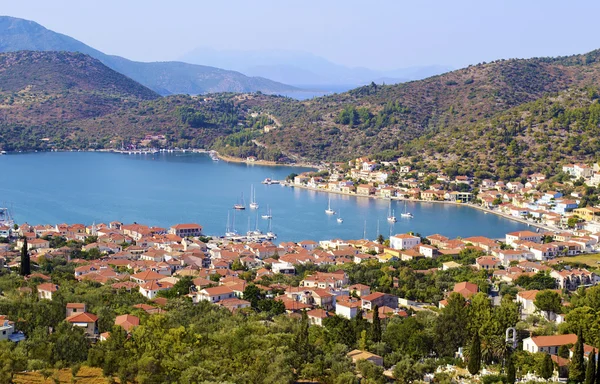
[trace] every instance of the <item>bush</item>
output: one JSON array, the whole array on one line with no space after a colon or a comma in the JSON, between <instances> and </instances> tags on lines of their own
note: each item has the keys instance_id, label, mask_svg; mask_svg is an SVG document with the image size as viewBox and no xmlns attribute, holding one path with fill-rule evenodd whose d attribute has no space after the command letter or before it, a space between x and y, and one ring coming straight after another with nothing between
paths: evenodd
<instances>
[{"instance_id":1,"label":"bush","mask_svg":"<svg viewBox=\"0 0 600 384\"><path fill-rule=\"evenodd\" d=\"M506 378L504 375L496 374L490 374L492 375L488 375L481 377L481 383L484 384L489 384L506 383Z\"/></svg>"}]
</instances>

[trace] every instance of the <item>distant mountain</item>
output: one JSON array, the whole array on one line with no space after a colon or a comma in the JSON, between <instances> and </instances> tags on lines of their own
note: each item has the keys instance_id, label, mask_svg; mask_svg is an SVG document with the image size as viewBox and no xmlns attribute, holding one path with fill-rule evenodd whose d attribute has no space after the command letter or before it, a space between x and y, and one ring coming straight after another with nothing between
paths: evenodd
<instances>
[{"instance_id":1,"label":"distant mountain","mask_svg":"<svg viewBox=\"0 0 600 384\"><path fill-rule=\"evenodd\" d=\"M296 91L296 88L261 77L250 77L238 72L201 65L188 64L181 62L156 62L146 63L133 61L117 56L107 55L77 40L65 35L51 31L32 21L0 15L0 52L6 52L26 50L39 51L65 51L85 53L99 60L109 67L135 80L162 95L185 93L192 94L197 94L217 92L251 92L260 91L266 93L283 93Z\"/></svg>"},{"instance_id":2,"label":"distant mountain","mask_svg":"<svg viewBox=\"0 0 600 384\"><path fill-rule=\"evenodd\" d=\"M364 68L353 68L333 63L319 56L303 52L280 50L253 51L217 50L209 48L197 48L181 57L181 60L192 63L201 63L239 71L254 76L264 76L277 81L302 87L311 86L334 86L345 85L348 89L380 80L392 84L421 79L452 70L446 66L431 66L415 67L386 71L381 71Z\"/></svg>"},{"instance_id":3,"label":"distant mountain","mask_svg":"<svg viewBox=\"0 0 600 384\"><path fill-rule=\"evenodd\" d=\"M53 125L84 118L92 118L133 106L142 101L154 100L161 97L157 93L127 77L109 68L96 59L82 53L62 52L21 51L17 52L0 53L0 113L2 125L25 126L29 124L36 125Z\"/></svg>"}]
</instances>

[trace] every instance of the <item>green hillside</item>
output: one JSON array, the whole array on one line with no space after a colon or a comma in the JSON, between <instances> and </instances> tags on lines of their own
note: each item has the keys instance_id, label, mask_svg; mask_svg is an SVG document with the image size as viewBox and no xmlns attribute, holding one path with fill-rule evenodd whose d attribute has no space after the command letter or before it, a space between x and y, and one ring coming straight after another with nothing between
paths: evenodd
<instances>
[{"instance_id":1,"label":"green hillside","mask_svg":"<svg viewBox=\"0 0 600 384\"><path fill-rule=\"evenodd\" d=\"M148 134L165 135L168 146L214 148L225 154L241 157L252 156L269 160L341 161L365 155L381 159L403 158L422 169L444 169L450 174L476 174L480 176L512 178L535 171L552 171L565 162L598 160L598 88L600 72L599 53L595 52L570 57L508 60L480 64L424 80L390 86L369 85L340 94L304 101L261 94L213 94L199 97L171 96L160 98L147 89L109 69L85 55L64 53L13 53L0 60L0 125L2 134L0 145L6 150L89 148L110 148L126 143L137 143Z\"/></svg>"}]
</instances>

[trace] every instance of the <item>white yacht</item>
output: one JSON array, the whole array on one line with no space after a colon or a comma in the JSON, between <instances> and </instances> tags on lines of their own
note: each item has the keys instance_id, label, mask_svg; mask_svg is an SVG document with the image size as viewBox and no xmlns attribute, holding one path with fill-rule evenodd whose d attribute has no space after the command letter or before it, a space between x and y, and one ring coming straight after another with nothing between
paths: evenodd
<instances>
[{"instance_id":1,"label":"white yacht","mask_svg":"<svg viewBox=\"0 0 600 384\"><path fill-rule=\"evenodd\" d=\"M412 213L408 212L407 213L406 200L404 203L404 211L405 212L401 213L401 217L409 218L413 218L414 217Z\"/></svg>"},{"instance_id":2,"label":"white yacht","mask_svg":"<svg viewBox=\"0 0 600 384\"><path fill-rule=\"evenodd\" d=\"M395 217L394 210L392 210L391 205L391 200L389 204L389 205L387 221L391 223L393 223L397 222L397 218Z\"/></svg>"},{"instance_id":3,"label":"white yacht","mask_svg":"<svg viewBox=\"0 0 600 384\"><path fill-rule=\"evenodd\" d=\"M328 203L328 207L325 211L326 214L330 215L334 215L335 213L335 211L331 208L330 199L329 197Z\"/></svg>"}]
</instances>

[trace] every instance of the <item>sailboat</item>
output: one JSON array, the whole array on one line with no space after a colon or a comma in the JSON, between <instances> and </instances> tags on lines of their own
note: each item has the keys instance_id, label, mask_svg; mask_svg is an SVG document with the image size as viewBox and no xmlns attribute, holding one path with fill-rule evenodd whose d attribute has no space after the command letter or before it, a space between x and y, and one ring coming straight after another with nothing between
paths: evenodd
<instances>
[{"instance_id":1,"label":"sailboat","mask_svg":"<svg viewBox=\"0 0 600 384\"><path fill-rule=\"evenodd\" d=\"M247 233L248 236L258 236L262 235L262 230L261 232L258 228L258 214L257 212L256 218L255 229L253 230L249 229ZM250 217L249 219L249 224L250 222ZM250 225L249 226L250 228Z\"/></svg>"},{"instance_id":2,"label":"sailboat","mask_svg":"<svg viewBox=\"0 0 600 384\"><path fill-rule=\"evenodd\" d=\"M244 203L243 192L241 196L241 201L237 203L233 206L234 209L239 210L245 210L246 208Z\"/></svg>"},{"instance_id":3,"label":"sailboat","mask_svg":"<svg viewBox=\"0 0 600 384\"><path fill-rule=\"evenodd\" d=\"M341 213L340 212L342 211L338 212L338 216L336 220L337 220L338 223L343 223L344 220L343 219L341 216Z\"/></svg>"},{"instance_id":4,"label":"sailboat","mask_svg":"<svg viewBox=\"0 0 600 384\"><path fill-rule=\"evenodd\" d=\"M325 211L326 214L330 215L334 215L335 213L335 212L331 207L330 200L331 200L329 197L328 203L328 207Z\"/></svg>"},{"instance_id":5,"label":"sailboat","mask_svg":"<svg viewBox=\"0 0 600 384\"><path fill-rule=\"evenodd\" d=\"M394 214L394 210L392 210L391 205L391 200L390 202L388 212L388 214L387 221L391 223L395 223L397 220Z\"/></svg>"},{"instance_id":6,"label":"sailboat","mask_svg":"<svg viewBox=\"0 0 600 384\"><path fill-rule=\"evenodd\" d=\"M233 225L234 226L230 227L229 222L230 216L228 211L227 222L225 237L237 236L238 235L234 228L235 226L235 214L234 212Z\"/></svg>"},{"instance_id":7,"label":"sailboat","mask_svg":"<svg viewBox=\"0 0 600 384\"><path fill-rule=\"evenodd\" d=\"M257 209L259 208L259 204L256 201L256 194L253 185L251 187L251 201L249 205L250 209Z\"/></svg>"},{"instance_id":8,"label":"sailboat","mask_svg":"<svg viewBox=\"0 0 600 384\"><path fill-rule=\"evenodd\" d=\"M267 212L261 216L263 220L264 219L268 220L272 219L271 209L267 206Z\"/></svg>"},{"instance_id":9,"label":"sailboat","mask_svg":"<svg viewBox=\"0 0 600 384\"><path fill-rule=\"evenodd\" d=\"M407 213L406 200L404 203L404 211L405 212L401 213L401 217L412 218L414 217L412 213L408 212Z\"/></svg>"},{"instance_id":10,"label":"sailboat","mask_svg":"<svg viewBox=\"0 0 600 384\"><path fill-rule=\"evenodd\" d=\"M270 220L267 234L266 234L269 239L276 239L277 237L277 236L272 230L272 221Z\"/></svg>"}]
</instances>

